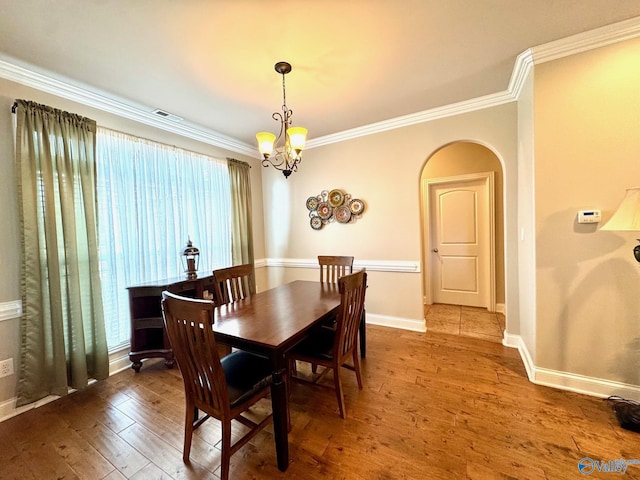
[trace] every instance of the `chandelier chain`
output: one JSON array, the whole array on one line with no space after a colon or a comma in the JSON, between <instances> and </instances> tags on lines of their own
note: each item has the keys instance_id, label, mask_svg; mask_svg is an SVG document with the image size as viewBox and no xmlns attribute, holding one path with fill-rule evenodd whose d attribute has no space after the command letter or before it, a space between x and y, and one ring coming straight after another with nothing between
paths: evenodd
<instances>
[{"instance_id":1,"label":"chandelier chain","mask_svg":"<svg viewBox=\"0 0 640 480\"><path fill-rule=\"evenodd\" d=\"M285 79L285 75L283 72L282 77L283 95L283 110L285 111L287 110L286 103L286 96Z\"/></svg>"}]
</instances>

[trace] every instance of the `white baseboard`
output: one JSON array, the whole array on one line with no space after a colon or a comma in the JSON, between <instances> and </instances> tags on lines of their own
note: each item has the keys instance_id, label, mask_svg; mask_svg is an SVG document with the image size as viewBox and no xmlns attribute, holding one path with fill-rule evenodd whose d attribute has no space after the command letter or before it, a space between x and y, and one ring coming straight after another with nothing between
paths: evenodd
<instances>
[{"instance_id":1,"label":"white baseboard","mask_svg":"<svg viewBox=\"0 0 640 480\"><path fill-rule=\"evenodd\" d=\"M534 382L535 374L535 366L527 348L521 336L517 335L512 335L505 331L503 339L503 345L509 347L518 349L526 371L528 377L531 382Z\"/></svg>"},{"instance_id":2,"label":"white baseboard","mask_svg":"<svg viewBox=\"0 0 640 480\"><path fill-rule=\"evenodd\" d=\"M563 372L542 368L536 368L536 378L534 383L583 394L604 398L614 395L629 399L640 400L640 386L580 375Z\"/></svg>"},{"instance_id":3,"label":"white baseboard","mask_svg":"<svg viewBox=\"0 0 640 480\"><path fill-rule=\"evenodd\" d=\"M12 398L0 403L0 422L4 421L31 409L39 407L57 399L60 398L59 396L51 395L35 402L18 408L15 407L17 398L15 397ZM127 347L110 353L109 358L109 376L132 367L128 357L129 347Z\"/></svg>"},{"instance_id":4,"label":"white baseboard","mask_svg":"<svg viewBox=\"0 0 640 480\"><path fill-rule=\"evenodd\" d=\"M373 314L366 312L366 323L368 324L389 327L413 331L420 332L426 332L426 327L424 319L412 319Z\"/></svg>"},{"instance_id":5,"label":"white baseboard","mask_svg":"<svg viewBox=\"0 0 640 480\"><path fill-rule=\"evenodd\" d=\"M512 335L505 333L503 344L509 347L518 348L530 381L536 384L587 395L603 398L614 395L629 399L640 400L640 386L577 374L538 367L533 362L529 352L521 337L517 335Z\"/></svg>"},{"instance_id":6,"label":"white baseboard","mask_svg":"<svg viewBox=\"0 0 640 480\"><path fill-rule=\"evenodd\" d=\"M109 371L109 375L115 374L130 368L132 364L128 356L129 350L129 346L125 349L110 354Z\"/></svg>"},{"instance_id":7,"label":"white baseboard","mask_svg":"<svg viewBox=\"0 0 640 480\"><path fill-rule=\"evenodd\" d=\"M0 422L1 422L32 409L37 408L53 401L61 397L55 395L50 395L33 403L16 408L16 404L17 398L15 397L0 403Z\"/></svg>"},{"instance_id":8,"label":"white baseboard","mask_svg":"<svg viewBox=\"0 0 640 480\"><path fill-rule=\"evenodd\" d=\"M16 410L15 408L16 398L14 397L10 399L0 403L0 422L7 419L13 417L12 413Z\"/></svg>"}]
</instances>

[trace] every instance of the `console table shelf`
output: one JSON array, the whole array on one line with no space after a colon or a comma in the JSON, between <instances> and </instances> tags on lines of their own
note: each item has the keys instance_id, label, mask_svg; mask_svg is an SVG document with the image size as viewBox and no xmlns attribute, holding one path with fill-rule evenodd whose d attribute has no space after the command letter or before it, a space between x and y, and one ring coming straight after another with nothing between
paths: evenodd
<instances>
[{"instance_id":1,"label":"console table shelf","mask_svg":"<svg viewBox=\"0 0 640 480\"><path fill-rule=\"evenodd\" d=\"M172 350L164 328L161 303L162 292L167 290L182 296L197 298L203 298L205 291L214 292L213 275L191 279L181 277L148 282L128 287L131 325L131 334L129 359L132 363L132 368L137 372L141 369L143 359L161 357L165 359L165 364L168 368L172 368L175 362Z\"/></svg>"}]
</instances>

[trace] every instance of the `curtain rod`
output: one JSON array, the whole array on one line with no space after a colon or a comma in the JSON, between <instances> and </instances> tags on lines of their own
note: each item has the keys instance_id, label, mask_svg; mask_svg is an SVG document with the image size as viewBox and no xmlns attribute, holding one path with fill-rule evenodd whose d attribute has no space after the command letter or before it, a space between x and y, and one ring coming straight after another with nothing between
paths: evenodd
<instances>
[{"instance_id":1,"label":"curtain rod","mask_svg":"<svg viewBox=\"0 0 640 480\"><path fill-rule=\"evenodd\" d=\"M250 164L247 162L243 161L230 157L226 157L227 162L228 161L232 161L243 164L247 165L250 168L252 168Z\"/></svg>"}]
</instances>

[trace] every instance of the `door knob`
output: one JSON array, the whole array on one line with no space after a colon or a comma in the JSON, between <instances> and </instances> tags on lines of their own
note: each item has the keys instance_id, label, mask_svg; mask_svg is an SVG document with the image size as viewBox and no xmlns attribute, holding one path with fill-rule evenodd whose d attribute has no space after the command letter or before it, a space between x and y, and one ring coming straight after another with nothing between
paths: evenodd
<instances>
[{"instance_id":1,"label":"door knob","mask_svg":"<svg viewBox=\"0 0 640 480\"><path fill-rule=\"evenodd\" d=\"M437 253L438 253L438 249L436 248L435 247L432 251L432 252Z\"/></svg>"}]
</instances>

